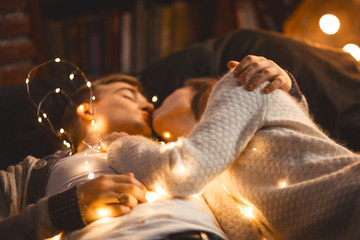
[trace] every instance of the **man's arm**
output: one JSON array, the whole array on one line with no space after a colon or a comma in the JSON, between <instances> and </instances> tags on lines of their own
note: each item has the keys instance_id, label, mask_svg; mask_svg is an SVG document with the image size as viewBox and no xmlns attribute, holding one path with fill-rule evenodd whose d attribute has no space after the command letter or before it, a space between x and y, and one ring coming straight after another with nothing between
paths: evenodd
<instances>
[{"instance_id":1,"label":"man's arm","mask_svg":"<svg viewBox=\"0 0 360 240\"><path fill-rule=\"evenodd\" d=\"M27 159L15 166L10 166L7 171L0 171L0 181L1 185L0 198L0 229L2 239L22 240L35 239L42 239L51 237L63 231L71 231L82 227L101 217L97 214L97 210L105 207L110 210L108 216L120 216L126 214L139 202L145 202L145 187L135 179L132 174L120 175L108 175L97 178L76 187L67 190L50 197L45 197L40 199L33 204L25 206L25 201L27 182L33 167L38 160L29 156Z\"/></svg>"}]
</instances>

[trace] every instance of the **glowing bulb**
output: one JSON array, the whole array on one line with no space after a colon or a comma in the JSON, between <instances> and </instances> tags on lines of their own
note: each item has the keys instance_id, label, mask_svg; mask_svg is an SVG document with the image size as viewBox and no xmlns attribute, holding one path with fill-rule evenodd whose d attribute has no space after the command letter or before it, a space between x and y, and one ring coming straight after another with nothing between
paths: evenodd
<instances>
[{"instance_id":1,"label":"glowing bulb","mask_svg":"<svg viewBox=\"0 0 360 240\"><path fill-rule=\"evenodd\" d=\"M95 100L95 96L92 96L92 100Z\"/></svg>"},{"instance_id":2,"label":"glowing bulb","mask_svg":"<svg viewBox=\"0 0 360 240\"><path fill-rule=\"evenodd\" d=\"M340 22L338 18L334 15L330 14L324 14L320 19L319 23L321 30L325 33L330 35L334 34L339 30L340 26Z\"/></svg>"},{"instance_id":3,"label":"glowing bulb","mask_svg":"<svg viewBox=\"0 0 360 240\"><path fill-rule=\"evenodd\" d=\"M158 97L156 95L152 97L152 102L154 103L158 101Z\"/></svg>"},{"instance_id":4,"label":"glowing bulb","mask_svg":"<svg viewBox=\"0 0 360 240\"><path fill-rule=\"evenodd\" d=\"M47 118L47 114L45 113L43 113L43 117L46 118Z\"/></svg>"},{"instance_id":5,"label":"glowing bulb","mask_svg":"<svg viewBox=\"0 0 360 240\"><path fill-rule=\"evenodd\" d=\"M91 82L89 81L88 80L86 84L88 85L86 86L90 88L91 86Z\"/></svg>"},{"instance_id":6,"label":"glowing bulb","mask_svg":"<svg viewBox=\"0 0 360 240\"><path fill-rule=\"evenodd\" d=\"M62 134L66 131L62 128L60 128L59 132Z\"/></svg>"},{"instance_id":7,"label":"glowing bulb","mask_svg":"<svg viewBox=\"0 0 360 240\"><path fill-rule=\"evenodd\" d=\"M156 200L160 198L160 194L156 192L148 191L147 190L145 197L147 200L147 201L151 203L156 201Z\"/></svg>"},{"instance_id":8,"label":"glowing bulb","mask_svg":"<svg viewBox=\"0 0 360 240\"><path fill-rule=\"evenodd\" d=\"M99 207L96 211L97 215L98 218L102 218L107 217L112 215L112 212L110 208L103 207Z\"/></svg>"},{"instance_id":9,"label":"glowing bulb","mask_svg":"<svg viewBox=\"0 0 360 240\"><path fill-rule=\"evenodd\" d=\"M255 151L258 149L256 148L251 149L254 151Z\"/></svg>"},{"instance_id":10,"label":"glowing bulb","mask_svg":"<svg viewBox=\"0 0 360 240\"><path fill-rule=\"evenodd\" d=\"M42 122L42 118L40 116L38 119L39 124L40 123Z\"/></svg>"},{"instance_id":11,"label":"glowing bulb","mask_svg":"<svg viewBox=\"0 0 360 240\"><path fill-rule=\"evenodd\" d=\"M55 91L55 93L59 93L60 92L60 88L56 88Z\"/></svg>"},{"instance_id":12,"label":"glowing bulb","mask_svg":"<svg viewBox=\"0 0 360 240\"><path fill-rule=\"evenodd\" d=\"M95 120L92 120L91 122L91 126L93 126L94 128L95 124Z\"/></svg>"},{"instance_id":13,"label":"glowing bulb","mask_svg":"<svg viewBox=\"0 0 360 240\"><path fill-rule=\"evenodd\" d=\"M25 81L27 85L29 82L29 78L26 78L26 81Z\"/></svg>"},{"instance_id":14,"label":"glowing bulb","mask_svg":"<svg viewBox=\"0 0 360 240\"><path fill-rule=\"evenodd\" d=\"M279 187L282 188L286 187L287 186L287 182L285 181L280 181L279 183Z\"/></svg>"},{"instance_id":15,"label":"glowing bulb","mask_svg":"<svg viewBox=\"0 0 360 240\"><path fill-rule=\"evenodd\" d=\"M59 233L61 234L55 235L54 237L43 239L46 240L60 240L61 239L61 235L63 234Z\"/></svg>"},{"instance_id":16,"label":"glowing bulb","mask_svg":"<svg viewBox=\"0 0 360 240\"><path fill-rule=\"evenodd\" d=\"M80 105L79 108L82 112L84 109L84 105Z\"/></svg>"},{"instance_id":17,"label":"glowing bulb","mask_svg":"<svg viewBox=\"0 0 360 240\"><path fill-rule=\"evenodd\" d=\"M167 139L171 137L171 134L169 132L165 132L163 135L165 139L166 138Z\"/></svg>"},{"instance_id":18,"label":"glowing bulb","mask_svg":"<svg viewBox=\"0 0 360 240\"><path fill-rule=\"evenodd\" d=\"M88 175L88 179L90 179L90 180L94 178L95 174L94 176L94 173L89 173Z\"/></svg>"},{"instance_id":19,"label":"glowing bulb","mask_svg":"<svg viewBox=\"0 0 360 240\"><path fill-rule=\"evenodd\" d=\"M175 167L173 171L174 174L178 174L179 175L185 173L186 168L185 167L184 165L179 163L178 166Z\"/></svg>"},{"instance_id":20,"label":"glowing bulb","mask_svg":"<svg viewBox=\"0 0 360 240\"><path fill-rule=\"evenodd\" d=\"M88 161L85 161L85 165L89 164L88 163Z\"/></svg>"},{"instance_id":21,"label":"glowing bulb","mask_svg":"<svg viewBox=\"0 0 360 240\"><path fill-rule=\"evenodd\" d=\"M355 44L350 43L350 44L345 45L343 48L343 50L349 53L358 61L360 61L360 50L359 46L358 46Z\"/></svg>"},{"instance_id":22,"label":"glowing bulb","mask_svg":"<svg viewBox=\"0 0 360 240\"><path fill-rule=\"evenodd\" d=\"M72 73L69 75L69 79L72 80L74 79L74 74Z\"/></svg>"},{"instance_id":23,"label":"glowing bulb","mask_svg":"<svg viewBox=\"0 0 360 240\"><path fill-rule=\"evenodd\" d=\"M239 206L239 208L241 212L241 214L247 218L254 219L255 217L253 211L254 210L250 207L243 207Z\"/></svg>"},{"instance_id":24,"label":"glowing bulb","mask_svg":"<svg viewBox=\"0 0 360 240\"><path fill-rule=\"evenodd\" d=\"M60 62L60 58L56 58L55 61L56 62Z\"/></svg>"},{"instance_id":25,"label":"glowing bulb","mask_svg":"<svg viewBox=\"0 0 360 240\"><path fill-rule=\"evenodd\" d=\"M63 144L69 148L70 148L71 144L70 146L70 142L69 144L65 139L63 142Z\"/></svg>"}]
</instances>

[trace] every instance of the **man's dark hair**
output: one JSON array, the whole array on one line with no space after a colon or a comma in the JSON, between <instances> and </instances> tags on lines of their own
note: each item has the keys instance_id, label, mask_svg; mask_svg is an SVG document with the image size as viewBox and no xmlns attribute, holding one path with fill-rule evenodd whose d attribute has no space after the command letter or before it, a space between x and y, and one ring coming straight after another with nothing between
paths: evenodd
<instances>
[{"instance_id":1,"label":"man's dark hair","mask_svg":"<svg viewBox=\"0 0 360 240\"><path fill-rule=\"evenodd\" d=\"M194 114L196 120L199 121L206 107L208 99L212 90L214 86L218 81L218 79L211 77L204 77L200 78L190 78L185 80L184 82L184 86L189 86L194 90L196 91L191 103L191 107Z\"/></svg>"},{"instance_id":2,"label":"man's dark hair","mask_svg":"<svg viewBox=\"0 0 360 240\"><path fill-rule=\"evenodd\" d=\"M75 149L83 137L83 130L77 120L76 109L80 104L85 103L89 103L90 99L90 90L88 86L84 84L71 96L71 100L65 109L62 121L67 135L73 144ZM139 80L131 76L118 73L114 73L100 78L91 83L91 88L95 97L96 95L94 102L101 100L103 91L102 87L110 84L116 82L122 82L127 83L135 87L144 95L145 95L144 89L143 89Z\"/></svg>"}]
</instances>

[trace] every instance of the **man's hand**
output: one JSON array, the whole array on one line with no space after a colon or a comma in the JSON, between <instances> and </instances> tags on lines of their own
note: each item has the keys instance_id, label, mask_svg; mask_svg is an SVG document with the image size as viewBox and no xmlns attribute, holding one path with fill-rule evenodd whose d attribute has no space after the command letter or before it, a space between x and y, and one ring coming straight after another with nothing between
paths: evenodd
<instances>
[{"instance_id":1,"label":"man's hand","mask_svg":"<svg viewBox=\"0 0 360 240\"><path fill-rule=\"evenodd\" d=\"M133 173L118 175L103 175L78 186L78 196L81 213L86 224L88 224L103 217L112 217L121 216L130 212L132 208L136 206L139 202L143 203L146 202L145 194L146 190L145 186L135 179Z\"/></svg>"},{"instance_id":2,"label":"man's hand","mask_svg":"<svg viewBox=\"0 0 360 240\"><path fill-rule=\"evenodd\" d=\"M239 86L246 85L248 90L252 91L258 87L264 82L269 81L270 83L266 85L264 89L263 89L265 93L269 93L279 88L287 92L289 92L291 88L292 84L291 80L288 74L279 66L274 62L263 57L256 56L252 55L248 55L239 62L235 61L229 61L227 65L229 69L233 69L233 73L238 79Z\"/></svg>"}]
</instances>

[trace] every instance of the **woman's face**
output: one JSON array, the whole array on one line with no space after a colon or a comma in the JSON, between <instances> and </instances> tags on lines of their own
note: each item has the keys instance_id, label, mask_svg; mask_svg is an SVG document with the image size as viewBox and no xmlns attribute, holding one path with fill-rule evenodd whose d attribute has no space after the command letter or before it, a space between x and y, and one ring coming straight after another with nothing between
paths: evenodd
<instances>
[{"instance_id":1,"label":"woman's face","mask_svg":"<svg viewBox=\"0 0 360 240\"><path fill-rule=\"evenodd\" d=\"M172 141L176 140L179 136L185 136L190 133L190 132L195 125L196 121L194 114L191 107L191 103L193 98L196 93L191 87L187 86L187 87L180 88L175 91L165 99L160 107L153 112L153 128L156 133L161 136L168 141Z\"/></svg>"}]
</instances>

